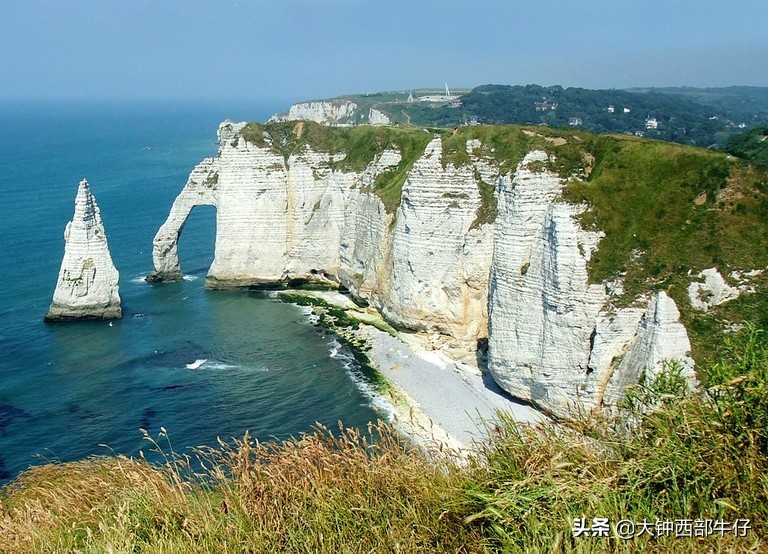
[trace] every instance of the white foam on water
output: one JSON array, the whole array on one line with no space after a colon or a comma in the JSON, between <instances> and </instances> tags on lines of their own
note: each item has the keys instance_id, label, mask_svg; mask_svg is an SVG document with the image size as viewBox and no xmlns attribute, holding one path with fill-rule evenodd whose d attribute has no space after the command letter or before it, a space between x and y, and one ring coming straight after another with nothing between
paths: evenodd
<instances>
[{"instance_id":1,"label":"white foam on water","mask_svg":"<svg viewBox=\"0 0 768 554\"><path fill-rule=\"evenodd\" d=\"M338 358L342 345L335 339L334 338L330 344L331 345L330 352L330 357L334 359Z\"/></svg>"},{"instance_id":2,"label":"white foam on water","mask_svg":"<svg viewBox=\"0 0 768 554\"><path fill-rule=\"evenodd\" d=\"M329 349L329 356L333 359L339 360L347 373L355 385L367 401L366 405L372 408L378 413L383 415L386 421L391 422L395 415L396 411L393 405L384 397L378 392L370 381L364 374L359 364L350 351L344 347L335 337L328 343Z\"/></svg>"},{"instance_id":3,"label":"white foam on water","mask_svg":"<svg viewBox=\"0 0 768 554\"><path fill-rule=\"evenodd\" d=\"M130 278L130 282L136 284L147 284L146 277L145 275L140 275L131 279Z\"/></svg>"},{"instance_id":4,"label":"white foam on water","mask_svg":"<svg viewBox=\"0 0 768 554\"><path fill-rule=\"evenodd\" d=\"M241 364L233 364L211 359L209 359L199 366L201 369L212 370L234 370L243 369L251 371L264 372L268 371L267 367L259 365ZM190 363L186 365L189 367Z\"/></svg>"},{"instance_id":5,"label":"white foam on water","mask_svg":"<svg viewBox=\"0 0 768 554\"><path fill-rule=\"evenodd\" d=\"M182 279L186 281L194 281L198 279L199 277L199 275L183 275Z\"/></svg>"},{"instance_id":6,"label":"white foam on water","mask_svg":"<svg viewBox=\"0 0 768 554\"><path fill-rule=\"evenodd\" d=\"M311 306L296 306L300 309L301 313L305 315L311 324L316 325L319 321L319 316L314 313Z\"/></svg>"},{"instance_id":7,"label":"white foam on water","mask_svg":"<svg viewBox=\"0 0 768 554\"><path fill-rule=\"evenodd\" d=\"M194 362L186 364L186 368L189 369L198 369L208 361L207 359L196 359Z\"/></svg>"},{"instance_id":8,"label":"white foam on water","mask_svg":"<svg viewBox=\"0 0 768 554\"><path fill-rule=\"evenodd\" d=\"M359 364L350 351L341 344L337 338L333 338L328 344L329 348L329 357L333 359L341 361L345 371L366 400L366 406L373 408L377 413L381 414L386 421L391 422L394 418L396 411L393 405L375 389L373 385L363 372ZM301 311L308 319L311 323L316 324L319 320L319 316L315 315L310 306L298 306Z\"/></svg>"}]
</instances>

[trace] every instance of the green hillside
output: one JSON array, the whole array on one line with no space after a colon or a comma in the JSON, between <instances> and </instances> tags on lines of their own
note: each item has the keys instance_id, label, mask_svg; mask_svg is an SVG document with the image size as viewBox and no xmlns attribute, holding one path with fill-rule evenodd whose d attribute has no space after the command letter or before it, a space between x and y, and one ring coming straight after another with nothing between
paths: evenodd
<instances>
[{"instance_id":1,"label":"green hillside","mask_svg":"<svg viewBox=\"0 0 768 554\"><path fill-rule=\"evenodd\" d=\"M716 109L721 113L728 113L731 117L748 122L752 121L763 120L768 116L768 87L740 86L730 86L728 87L700 88L690 87L668 87L660 88L652 87L648 88L626 89L630 92L649 93L658 93L675 96Z\"/></svg>"},{"instance_id":2,"label":"green hillside","mask_svg":"<svg viewBox=\"0 0 768 554\"><path fill-rule=\"evenodd\" d=\"M738 136L734 137L725 148L727 152L741 158L764 166L768 166L768 127L760 127Z\"/></svg>"},{"instance_id":3,"label":"green hillside","mask_svg":"<svg viewBox=\"0 0 768 554\"><path fill-rule=\"evenodd\" d=\"M521 124L566 127L573 126L596 133L624 133L703 147L722 148L734 137L755 126L768 125L768 88L752 87L731 87L716 89L677 88L624 90L618 89L596 90L570 87L529 85L524 86L482 85L468 91L456 90L451 93L460 96L460 103L417 101L421 95L440 96L443 90L420 90L343 96L359 104L358 122L362 121L372 106L387 114L392 121L426 127L453 127L472 123L487 124ZM406 101L411 92L416 101Z\"/></svg>"}]
</instances>

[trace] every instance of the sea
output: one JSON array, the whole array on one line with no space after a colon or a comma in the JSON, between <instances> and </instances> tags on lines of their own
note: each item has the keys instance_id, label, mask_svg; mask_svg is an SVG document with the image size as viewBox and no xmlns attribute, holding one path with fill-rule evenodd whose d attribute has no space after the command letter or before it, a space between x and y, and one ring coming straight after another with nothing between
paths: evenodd
<instances>
[{"instance_id":1,"label":"sea","mask_svg":"<svg viewBox=\"0 0 768 554\"><path fill-rule=\"evenodd\" d=\"M284 440L311 431L314 425L361 427L386 415L350 354L330 335L312 324L306 309L280 301L270 292L205 290L204 281L215 252L215 207L194 208L179 245L183 282L151 284L143 279L152 268L152 240L193 167L204 158L216 154L216 127L224 119L262 121L289 104L274 102L82 102L0 102L0 465L0 483L8 482L33 465L117 454L162 459L147 436L158 441L165 453L194 454L195 448L243 437L246 431L259 440ZM112 257L119 272L123 319L47 324L42 320L50 304L64 250L64 229L73 214L78 181L87 177L101 212ZM186 366L198 360L207 360L195 370Z\"/></svg>"}]
</instances>

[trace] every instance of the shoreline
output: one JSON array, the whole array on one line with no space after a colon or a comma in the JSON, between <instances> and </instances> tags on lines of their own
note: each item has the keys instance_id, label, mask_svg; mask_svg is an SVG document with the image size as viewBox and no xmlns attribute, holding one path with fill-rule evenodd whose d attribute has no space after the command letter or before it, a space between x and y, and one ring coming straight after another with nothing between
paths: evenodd
<instances>
[{"instance_id":1,"label":"shoreline","mask_svg":"<svg viewBox=\"0 0 768 554\"><path fill-rule=\"evenodd\" d=\"M487 435L483 422L494 421L497 410L509 412L516 422L530 424L549 420L545 415L532 407L517 401L498 387L487 371L477 365L455 360L443 350L425 348L428 336L394 330L373 308L361 308L347 296L337 291L288 290L277 292L278 299L307 307L311 310L313 322L322 325L335 334L352 350L359 364L368 366L362 372L373 381L373 392L393 407L395 413L391 423L420 447L435 453L447 450L461 454L470 452L474 443L485 439ZM346 325L350 320L358 324L356 328ZM341 317L340 325L334 324Z\"/></svg>"}]
</instances>

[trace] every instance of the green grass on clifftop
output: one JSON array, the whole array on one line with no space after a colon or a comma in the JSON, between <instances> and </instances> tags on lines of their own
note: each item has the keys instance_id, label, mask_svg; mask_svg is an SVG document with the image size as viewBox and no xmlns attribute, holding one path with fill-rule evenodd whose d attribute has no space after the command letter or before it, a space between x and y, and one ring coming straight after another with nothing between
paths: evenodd
<instances>
[{"instance_id":1,"label":"green grass on clifftop","mask_svg":"<svg viewBox=\"0 0 768 554\"><path fill-rule=\"evenodd\" d=\"M598 229L606 233L589 264L590 278L594 283L622 276L626 291L617 304L627 303L648 290L667 290L675 300L691 336L695 359L701 362L719 341L727 321L761 323L765 318L766 279L762 276L752 281L756 292L724 305L708 314L693 312L687 296L687 287L693 276L705 268L716 267L727 279L731 272L768 268L768 174L763 170L717 152L660 142L617 136L604 136L593 141L594 168L587 179L575 179L566 187L565 198L573 202L586 202L590 209L581 217L584 227Z\"/></svg>"},{"instance_id":2,"label":"green grass on clifftop","mask_svg":"<svg viewBox=\"0 0 768 554\"><path fill-rule=\"evenodd\" d=\"M259 124L250 122L242 131L242 138L259 146L271 148L287 160L289 156L299 154L305 146L317 152L324 152L335 155L343 154L344 158L329 165L333 168L343 171L362 171L383 152L390 148L401 152L402 160L396 167L379 175L372 190L380 197L388 213L394 213L400 202L402 188L408 171L423 152L432 135L428 132L411 127L379 126L329 127L309 121Z\"/></svg>"}]
</instances>

